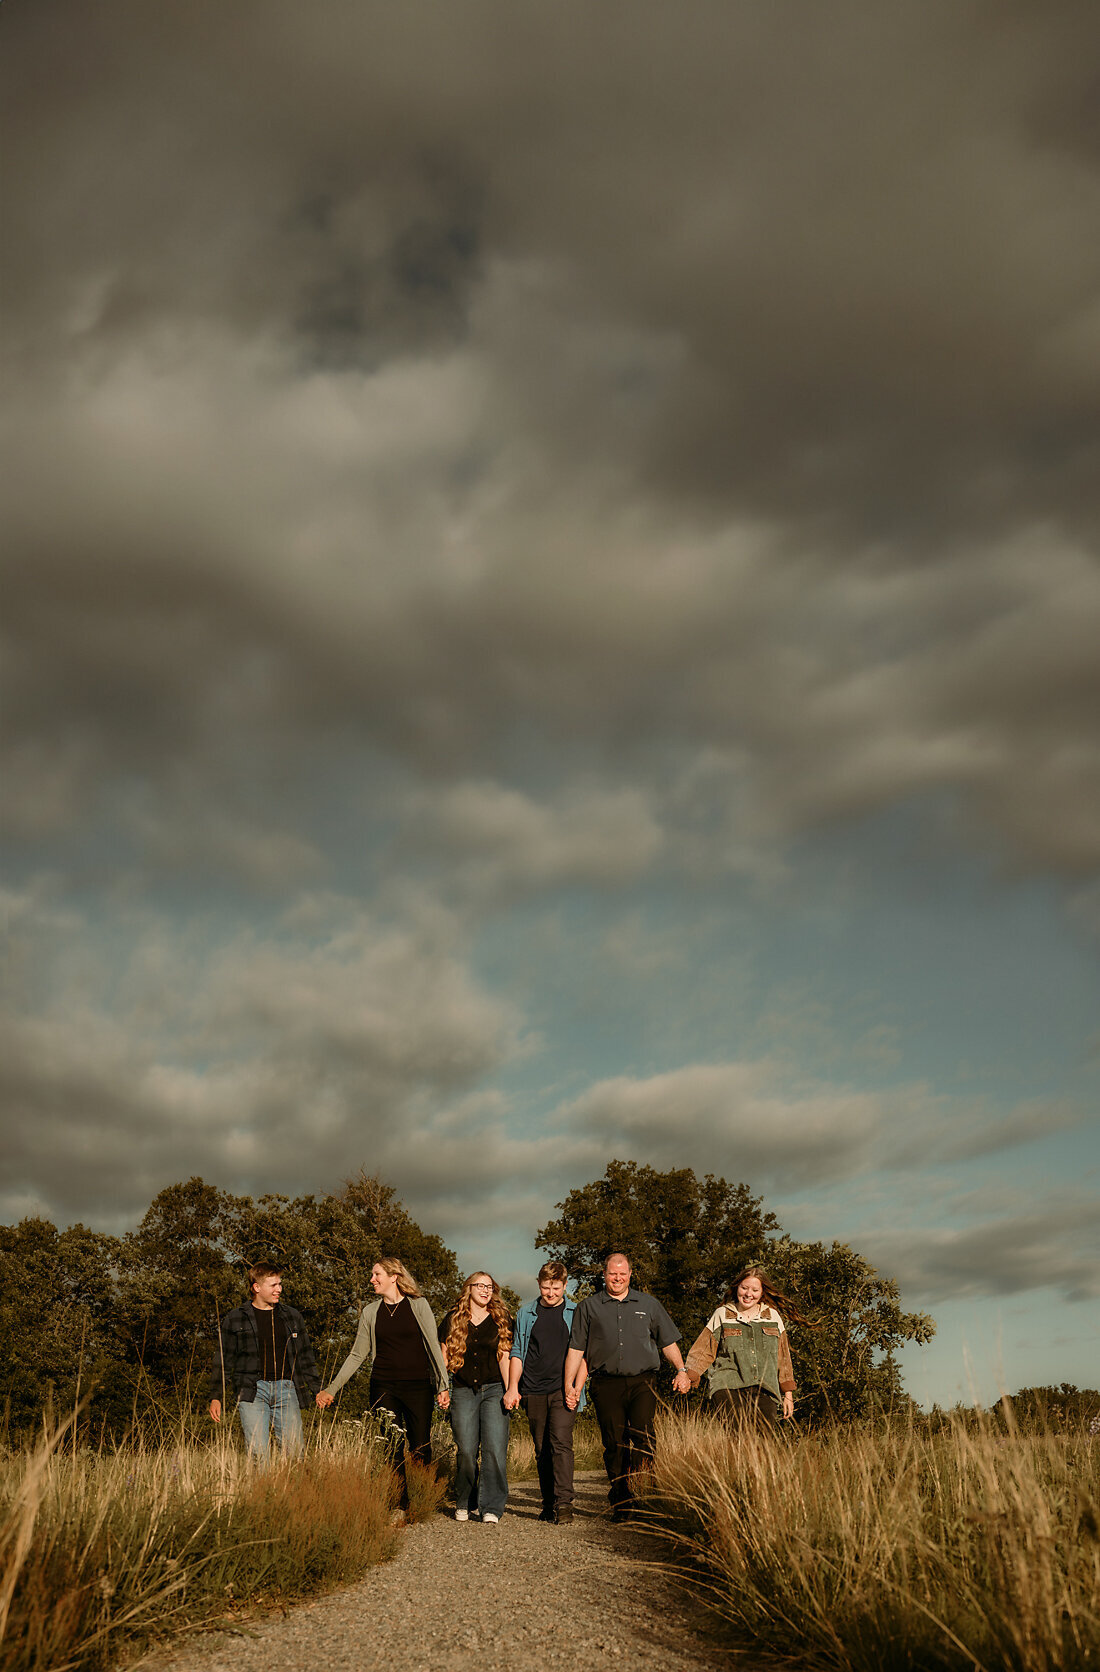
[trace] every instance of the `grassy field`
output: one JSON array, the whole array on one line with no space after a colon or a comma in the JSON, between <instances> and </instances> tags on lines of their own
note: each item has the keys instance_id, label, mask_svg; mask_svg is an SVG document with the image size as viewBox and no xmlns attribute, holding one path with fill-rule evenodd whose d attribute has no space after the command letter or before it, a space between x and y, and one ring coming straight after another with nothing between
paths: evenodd
<instances>
[{"instance_id":1,"label":"grassy field","mask_svg":"<svg viewBox=\"0 0 1100 1672\"><path fill-rule=\"evenodd\" d=\"M383 1439L357 1422L316 1429L304 1460L260 1471L249 1464L231 1430L201 1445L186 1438L134 1444L111 1451L73 1445L11 1454L0 1466L0 1665L6 1672L60 1672L108 1668L156 1636L240 1615L256 1602L287 1602L350 1581L395 1553L401 1536L391 1522L397 1487ZM427 1470L410 1473L413 1520L432 1515L444 1489Z\"/></svg>"},{"instance_id":2,"label":"grassy field","mask_svg":"<svg viewBox=\"0 0 1100 1672\"><path fill-rule=\"evenodd\" d=\"M234 1424L215 1433L191 1411L148 1435L114 1450L76 1443L64 1432L55 1445L0 1452L0 1655L1 1672L101 1672L158 1637L239 1617L257 1604L284 1603L351 1581L396 1552L401 1535L390 1522L397 1490L383 1433L370 1423L309 1421L305 1459L260 1472L248 1464ZM445 1422L433 1428L433 1472L410 1470L411 1520L434 1514L453 1472L453 1445ZM524 1419L513 1420L509 1473L515 1481L535 1476L534 1452ZM593 1422L581 1422L577 1431L578 1467L600 1466L599 1438Z\"/></svg>"},{"instance_id":3,"label":"grassy field","mask_svg":"<svg viewBox=\"0 0 1100 1672\"><path fill-rule=\"evenodd\" d=\"M752 1664L787 1660L804 1668L878 1672L1094 1672L1100 1664L1100 1438L1013 1435L959 1424L934 1437L913 1427L876 1431L835 1430L811 1437L782 1434L773 1441L727 1431L708 1417L667 1415L662 1419L656 1469L645 1512L670 1532L710 1602L728 1622L731 1643L747 1649Z\"/></svg>"}]
</instances>

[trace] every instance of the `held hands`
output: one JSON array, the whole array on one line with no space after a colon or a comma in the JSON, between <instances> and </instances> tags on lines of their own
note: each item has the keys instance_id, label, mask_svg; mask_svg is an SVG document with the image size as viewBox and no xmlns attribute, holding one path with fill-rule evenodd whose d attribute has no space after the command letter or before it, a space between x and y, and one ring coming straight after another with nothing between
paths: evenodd
<instances>
[{"instance_id":1,"label":"held hands","mask_svg":"<svg viewBox=\"0 0 1100 1672\"><path fill-rule=\"evenodd\" d=\"M673 1383L673 1388L678 1394L685 1395L689 1393L691 1389L691 1379L686 1369L680 1369L675 1375Z\"/></svg>"},{"instance_id":2,"label":"held hands","mask_svg":"<svg viewBox=\"0 0 1100 1672\"><path fill-rule=\"evenodd\" d=\"M449 1391L443 1390L437 1394L437 1404L441 1411L446 1411L450 1408L451 1397Z\"/></svg>"},{"instance_id":3,"label":"held hands","mask_svg":"<svg viewBox=\"0 0 1100 1672\"><path fill-rule=\"evenodd\" d=\"M518 1388L511 1388L504 1393L502 1401L504 1409L509 1412L514 1411L519 1405L521 1401L521 1397Z\"/></svg>"},{"instance_id":4,"label":"held hands","mask_svg":"<svg viewBox=\"0 0 1100 1672\"><path fill-rule=\"evenodd\" d=\"M580 1391L574 1387L566 1387L564 1396L566 1404L569 1409L574 1411L578 1408L580 1397Z\"/></svg>"},{"instance_id":5,"label":"held hands","mask_svg":"<svg viewBox=\"0 0 1100 1672\"><path fill-rule=\"evenodd\" d=\"M325 1409L333 1405L334 1401L334 1396L326 1390L320 1390L315 1397L315 1401L318 1407Z\"/></svg>"}]
</instances>

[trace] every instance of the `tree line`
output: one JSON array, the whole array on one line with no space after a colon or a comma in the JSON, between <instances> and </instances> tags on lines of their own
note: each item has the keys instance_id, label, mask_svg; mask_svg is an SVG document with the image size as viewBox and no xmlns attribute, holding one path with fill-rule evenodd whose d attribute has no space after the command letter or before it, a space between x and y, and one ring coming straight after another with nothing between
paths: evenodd
<instances>
[{"instance_id":1,"label":"tree line","mask_svg":"<svg viewBox=\"0 0 1100 1672\"><path fill-rule=\"evenodd\" d=\"M86 1419L114 1437L155 1412L171 1417L201 1392L217 1319L242 1299L247 1266L264 1259L285 1265L288 1297L306 1316L324 1375L340 1364L354 1336L359 1308L370 1295L369 1272L380 1254L396 1254L412 1270L438 1316L453 1302L463 1281L454 1252L413 1220L390 1185L364 1171L332 1194L236 1196L195 1177L159 1192L135 1229L119 1237L75 1225L63 1230L38 1217L0 1228L0 1356L7 1427L13 1435L40 1421L45 1408L66 1410L80 1394L90 1395ZM894 1354L904 1341L928 1341L936 1328L930 1316L902 1310L897 1285L846 1243L796 1242L745 1184L682 1168L665 1171L613 1160L602 1177L571 1191L534 1240L546 1257L565 1260L582 1294L597 1285L602 1258L614 1248L630 1255L637 1284L659 1297L690 1343L745 1263L759 1259L813 1325L791 1326L799 1386L798 1416L804 1421L849 1420L908 1403ZM345 1415L359 1415L367 1397L366 1378L355 1378L341 1398Z\"/></svg>"}]
</instances>

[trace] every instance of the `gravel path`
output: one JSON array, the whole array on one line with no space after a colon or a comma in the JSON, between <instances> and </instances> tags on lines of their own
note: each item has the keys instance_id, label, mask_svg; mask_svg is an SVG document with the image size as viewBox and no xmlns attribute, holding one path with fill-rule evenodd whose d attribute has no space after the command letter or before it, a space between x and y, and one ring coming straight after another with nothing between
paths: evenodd
<instances>
[{"instance_id":1,"label":"gravel path","mask_svg":"<svg viewBox=\"0 0 1100 1672\"><path fill-rule=\"evenodd\" d=\"M509 1508L498 1527L456 1523L449 1509L405 1533L400 1554L352 1586L237 1632L190 1640L172 1654L162 1651L141 1662L143 1672L387 1672L443 1672L484 1666L494 1658L511 1672L546 1672L546 1668L609 1664L641 1672L688 1672L730 1666L731 1654L711 1625L695 1620L685 1595L653 1565L660 1551L646 1535L608 1522L603 1474L581 1474L574 1524L562 1528L537 1521L540 1504L537 1482L519 1482L512 1488Z\"/></svg>"}]
</instances>

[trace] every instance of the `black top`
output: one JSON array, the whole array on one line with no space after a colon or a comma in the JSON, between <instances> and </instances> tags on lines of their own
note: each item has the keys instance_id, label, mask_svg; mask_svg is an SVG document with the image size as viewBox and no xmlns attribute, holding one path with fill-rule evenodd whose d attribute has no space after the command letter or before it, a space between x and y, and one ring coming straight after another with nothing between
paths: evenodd
<instances>
[{"instance_id":1,"label":"black top","mask_svg":"<svg viewBox=\"0 0 1100 1672\"><path fill-rule=\"evenodd\" d=\"M590 1374L637 1375L658 1369L660 1361L659 1349L679 1341L680 1334L660 1302L632 1286L621 1301L615 1299L605 1290L585 1298L575 1309L569 1346L583 1352Z\"/></svg>"},{"instance_id":2,"label":"black top","mask_svg":"<svg viewBox=\"0 0 1100 1672\"><path fill-rule=\"evenodd\" d=\"M535 1321L531 1331L519 1386L521 1394L545 1395L563 1390L565 1357L569 1345L570 1333L565 1321L565 1305L549 1306L540 1300L537 1304Z\"/></svg>"},{"instance_id":3,"label":"black top","mask_svg":"<svg viewBox=\"0 0 1100 1672\"><path fill-rule=\"evenodd\" d=\"M432 1372L422 1332L406 1296L392 1309L383 1299L375 1321L376 1350L371 1369L371 1380L381 1382L432 1383Z\"/></svg>"},{"instance_id":4,"label":"black top","mask_svg":"<svg viewBox=\"0 0 1100 1672\"><path fill-rule=\"evenodd\" d=\"M290 1373L287 1350L288 1336L285 1322L278 1305L268 1311L252 1305L260 1349L259 1380L272 1381L289 1378Z\"/></svg>"},{"instance_id":5,"label":"black top","mask_svg":"<svg viewBox=\"0 0 1100 1672\"><path fill-rule=\"evenodd\" d=\"M498 1358L499 1330L496 1322L489 1313L479 1326L468 1322L466 1346L462 1365L457 1369L449 1366L452 1381L477 1390L487 1383L503 1382ZM446 1314L439 1327L439 1338L441 1345L447 1340L454 1309Z\"/></svg>"}]
</instances>

